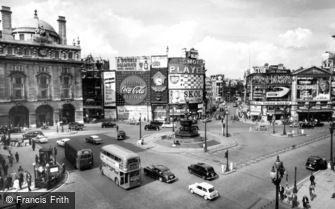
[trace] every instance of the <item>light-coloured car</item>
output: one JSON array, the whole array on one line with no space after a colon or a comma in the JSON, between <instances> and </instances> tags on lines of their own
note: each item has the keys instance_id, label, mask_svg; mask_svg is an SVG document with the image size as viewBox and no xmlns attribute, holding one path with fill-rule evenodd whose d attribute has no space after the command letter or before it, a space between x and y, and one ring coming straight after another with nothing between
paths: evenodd
<instances>
[{"instance_id":1,"label":"light-coloured car","mask_svg":"<svg viewBox=\"0 0 335 209\"><path fill-rule=\"evenodd\" d=\"M57 145L62 146L64 146L66 144L64 143L70 140L70 138L62 138L64 139L60 139L56 141Z\"/></svg>"},{"instance_id":2,"label":"light-coloured car","mask_svg":"<svg viewBox=\"0 0 335 209\"><path fill-rule=\"evenodd\" d=\"M170 123L163 123L161 127L164 128L172 128L174 124L175 128L176 126L176 124Z\"/></svg>"},{"instance_id":3,"label":"light-coloured car","mask_svg":"<svg viewBox=\"0 0 335 209\"><path fill-rule=\"evenodd\" d=\"M87 143L99 144L103 143L103 138L102 140L99 136L95 135L91 135L93 136L90 136L85 139Z\"/></svg>"},{"instance_id":4,"label":"light-coloured car","mask_svg":"<svg viewBox=\"0 0 335 209\"><path fill-rule=\"evenodd\" d=\"M38 135L35 137L31 139L38 143L47 143L48 142L48 138L46 136L40 135Z\"/></svg>"},{"instance_id":5,"label":"light-coloured car","mask_svg":"<svg viewBox=\"0 0 335 209\"><path fill-rule=\"evenodd\" d=\"M188 190L193 194L193 193L197 194L201 196L206 200L211 200L215 198L219 197L219 192L210 184L206 182L201 182L203 183L195 183L188 186Z\"/></svg>"}]
</instances>

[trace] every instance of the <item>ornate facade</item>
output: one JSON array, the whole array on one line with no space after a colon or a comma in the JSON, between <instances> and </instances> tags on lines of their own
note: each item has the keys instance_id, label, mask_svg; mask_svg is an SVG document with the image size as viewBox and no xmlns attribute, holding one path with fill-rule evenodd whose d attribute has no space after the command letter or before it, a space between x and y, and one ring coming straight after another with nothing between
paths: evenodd
<instances>
[{"instance_id":1,"label":"ornate facade","mask_svg":"<svg viewBox=\"0 0 335 209\"><path fill-rule=\"evenodd\" d=\"M59 16L58 20L59 32L57 33L52 26L38 18L36 9L33 18L25 25L13 28L11 18L11 11L9 7L2 6L1 10L2 24L2 29L0 39L0 124L4 125L32 127L39 127L43 124L52 125L60 121L66 122L75 121L83 121L83 111L81 69L81 50L79 40L71 45L67 45L66 32L66 22L65 17Z\"/></svg>"}]
</instances>

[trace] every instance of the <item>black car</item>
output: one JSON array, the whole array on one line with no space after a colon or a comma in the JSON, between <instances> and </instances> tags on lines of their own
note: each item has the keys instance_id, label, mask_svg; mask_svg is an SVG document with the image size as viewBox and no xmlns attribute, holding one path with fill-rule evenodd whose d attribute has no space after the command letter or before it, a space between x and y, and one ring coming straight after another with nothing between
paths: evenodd
<instances>
[{"instance_id":1,"label":"black car","mask_svg":"<svg viewBox=\"0 0 335 209\"><path fill-rule=\"evenodd\" d=\"M144 129L147 130L156 130L156 131L160 130L160 127L157 125L152 124L149 124L145 125Z\"/></svg>"},{"instance_id":2,"label":"black car","mask_svg":"<svg viewBox=\"0 0 335 209\"><path fill-rule=\"evenodd\" d=\"M324 159L318 156L309 156L307 160L305 165L306 167L306 169L314 170L315 171L320 170L327 169L327 161Z\"/></svg>"},{"instance_id":3,"label":"black car","mask_svg":"<svg viewBox=\"0 0 335 209\"><path fill-rule=\"evenodd\" d=\"M150 165L152 166L148 166L143 169L144 170L144 174L151 177L155 179L157 179L162 182L170 183L177 180L176 176L170 171L170 169L163 165Z\"/></svg>"},{"instance_id":4,"label":"black car","mask_svg":"<svg viewBox=\"0 0 335 209\"><path fill-rule=\"evenodd\" d=\"M104 121L106 122L102 122L101 127L102 128L108 128L108 127L112 128L116 127L116 124L112 122L108 121Z\"/></svg>"},{"instance_id":5,"label":"black car","mask_svg":"<svg viewBox=\"0 0 335 209\"><path fill-rule=\"evenodd\" d=\"M117 136L117 140L124 140L126 138L126 134L125 131L121 130L119 130Z\"/></svg>"},{"instance_id":6,"label":"black car","mask_svg":"<svg viewBox=\"0 0 335 209\"><path fill-rule=\"evenodd\" d=\"M28 132L22 135L23 138L26 139L33 138L37 136L38 135L43 135L44 136L43 132L41 131L32 131Z\"/></svg>"},{"instance_id":7,"label":"black car","mask_svg":"<svg viewBox=\"0 0 335 209\"><path fill-rule=\"evenodd\" d=\"M152 121L151 120L150 124L160 126L162 126L163 122L159 121L154 121L156 120Z\"/></svg>"},{"instance_id":8,"label":"black car","mask_svg":"<svg viewBox=\"0 0 335 209\"><path fill-rule=\"evenodd\" d=\"M72 122L68 123L68 128L71 130L83 130L84 126L84 124L77 122Z\"/></svg>"},{"instance_id":9,"label":"black car","mask_svg":"<svg viewBox=\"0 0 335 209\"><path fill-rule=\"evenodd\" d=\"M206 180L212 180L218 177L218 174L215 172L213 167L207 164L203 163L198 163L196 164L191 164L188 168L189 173L196 175Z\"/></svg>"}]
</instances>

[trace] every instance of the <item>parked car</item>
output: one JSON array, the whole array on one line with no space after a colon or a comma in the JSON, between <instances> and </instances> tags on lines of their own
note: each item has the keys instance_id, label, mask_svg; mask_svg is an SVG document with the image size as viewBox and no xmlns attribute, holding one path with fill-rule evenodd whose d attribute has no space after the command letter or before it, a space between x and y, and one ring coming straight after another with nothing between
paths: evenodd
<instances>
[{"instance_id":1,"label":"parked car","mask_svg":"<svg viewBox=\"0 0 335 209\"><path fill-rule=\"evenodd\" d=\"M86 137L85 139L87 143L98 144L104 143L103 142L103 138L102 140L99 136L95 135L91 135L93 136Z\"/></svg>"},{"instance_id":2,"label":"parked car","mask_svg":"<svg viewBox=\"0 0 335 209\"><path fill-rule=\"evenodd\" d=\"M206 182L201 182L203 183L195 183L188 186L188 190L193 194L193 193L198 194L198 195L203 197L206 200L211 200L220 196L218 191L210 184Z\"/></svg>"},{"instance_id":3,"label":"parked car","mask_svg":"<svg viewBox=\"0 0 335 209\"><path fill-rule=\"evenodd\" d=\"M154 120L149 123L151 124L160 126L164 123L163 122L155 120Z\"/></svg>"},{"instance_id":4,"label":"parked car","mask_svg":"<svg viewBox=\"0 0 335 209\"><path fill-rule=\"evenodd\" d=\"M161 127L164 128L172 128L174 125L176 128L176 124L170 123L163 123Z\"/></svg>"},{"instance_id":5,"label":"parked car","mask_svg":"<svg viewBox=\"0 0 335 209\"><path fill-rule=\"evenodd\" d=\"M101 128L108 128L108 127L112 128L116 127L116 123L114 123L110 121L104 121L103 123L102 121Z\"/></svg>"},{"instance_id":6,"label":"parked car","mask_svg":"<svg viewBox=\"0 0 335 209\"><path fill-rule=\"evenodd\" d=\"M205 163L199 163L195 164L191 164L188 168L189 173L192 174L196 175L204 179L208 180L212 180L218 177L218 175L215 171L213 167Z\"/></svg>"},{"instance_id":7,"label":"parked car","mask_svg":"<svg viewBox=\"0 0 335 209\"><path fill-rule=\"evenodd\" d=\"M83 130L84 126L84 124L77 122L72 122L68 123L68 128L71 130Z\"/></svg>"},{"instance_id":8,"label":"parked car","mask_svg":"<svg viewBox=\"0 0 335 209\"><path fill-rule=\"evenodd\" d=\"M157 125L152 124L149 124L145 125L144 129L147 130L156 130L156 131L160 130L160 127Z\"/></svg>"},{"instance_id":9,"label":"parked car","mask_svg":"<svg viewBox=\"0 0 335 209\"><path fill-rule=\"evenodd\" d=\"M32 138L32 140L38 143L47 143L48 142L48 138L46 136L42 135L37 135L37 136Z\"/></svg>"},{"instance_id":10,"label":"parked car","mask_svg":"<svg viewBox=\"0 0 335 209\"><path fill-rule=\"evenodd\" d=\"M38 135L43 135L44 136L43 132L41 131L30 131L22 135L22 137L28 139L31 138L29 139L36 137Z\"/></svg>"},{"instance_id":11,"label":"parked car","mask_svg":"<svg viewBox=\"0 0 335 209\"><path fill-rule=\"evenodd\" d=\"M126 135L125 131L121 130L119 130L117 136L117 140L122 140L126 139Z\"/></svg>"},{"instance_id":12,"label":"parked car","mask_svg":"<svg viewBox=\"0 0 335 209\"><path fill-rule=\"evenodd\" d=\"M315 126L314 122L312 121L305 122L307 121L303 122L301 122L300 125L301 128L314 128Z\"/></svg>"},{"instance_id":13,"label":"parked car","mask_svg":"<svg viewBox=\"0 0 335 209\"><path fill-rule=\"evenodd\" d=\"M56 141L57 145L59 146L63 146L64 148L65 142L66 142L70 140L70 138L62 138L64 139L60 139Z\"/></svg>"},{"instance_id":14,"label":"parked car","mask_svg":"<svg viewBox=\"0 0 335 209\"><path fill-rule=\"evenodd\" d=\"M325 159L318 156L309 156L307 160L305 165L306 167L306 169L314 170L315 171L320 170L327 169L327 161Z\"/></svg>"},{"instance_id":15,"label":"parked car","mask_svg":"<svg viewBox=\"0 0 335 209\"><path fill-rule=\"evenodd\" d=\"M299 122L295 121L296 122L292 122L289 126L293 128L296 127L300 127Z\"/></svg>"},{"instance_id":16,"label":"parked car","mask_svg":"<svg viewBox=\"0 0 335 209\"><path fill-rule=\"evenodd\" d=\"M170 183L176 181L177 179L175 175L170 171L170 169L163 165L151 165L144 168L144 174L162 182Z\"/></svg>"}]
</instances>

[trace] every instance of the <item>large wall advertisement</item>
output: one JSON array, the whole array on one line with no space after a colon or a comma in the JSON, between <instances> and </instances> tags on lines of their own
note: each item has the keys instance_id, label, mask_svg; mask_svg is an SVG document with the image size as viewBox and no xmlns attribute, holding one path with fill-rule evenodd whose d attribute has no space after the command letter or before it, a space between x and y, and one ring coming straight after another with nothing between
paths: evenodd
<instances>
[{"instance_id":1,"label":"large wall advertisement","mask_svg":"<svg viewBox=\"0 0 335 209\"><path fill-rule=\"evenodd\" d=\"M116 57L116 70L119 71L149 71L150 69L151 64L151 60L150 56L135 56L133 57Z\"/></svg>"},{"instance_id":2,"label":"large wall advertisement","mask_svg":"<svg viewBox=\"0 0 335 209\"><path fill-rule=\"evenodd\" d=\"M204 75L205 73L203 60L199 60L182 58L171 58L169 61L169 68L168 66L169 73L168 77L169 95L169 104L180 104L188 102L191 103L203 103L204 79Z\"/></svg>"},{"instance_id":3,"label":"large wall advertisement","mask_svg":"<svg viewBox=\"0 0 335 209\"><path fill-rule=\"evenodd\" d=\"M329 80L326 78L303 77L298 77L297 84L297 100L308 100L321 101L330 100L330 93L329 88L330 90Z\"/></svg>"},{"instance_id":4,"label":"large wall advertisement","mask_svg":"<svg viewBox=\"0 0 335 209\"><path fill-rule=\"evenodd\" d=\"M132 71L118 72L117 70L116 75L116 92L117 92L116 96L116 100L117 106L128 105L140 105L149 104L150 102L150 90L149 86L150 82L150 72Z\"/></svg>"},{"instance_id":5,"label":"large wall advertisement","mask_svg":"<svg viewBox=\"0 0 335 209\"><path fill-rule=\"evenodd\" d=\"M117 107L118 115L118 119L121 120L127 120L138 121L141 116L142 121L147 121L149 118L149 121L152 117L151 112L151 107L149 106L125 105L127 106L119 106Z\"/></svg>"},{"instance_id":6,"label":"large wall advertisement","mask_svg":"<svg viewBox=\"0 0 335 209\"><path fill-rule=\"evenodd\" d=\"M104 106L107 107L115 107L116 105L116 96L115 89L116 91L115 80L115 72L111 71L113 72L105 72L103 73L104 89Z\"/></svg>"},{"instance_id":7,"label":"large wall advertisement","mask_svg":"<svg viewBox=\"0 0 335 209\"><path fill-rule=\"evenodd\" d=\"M168 61L167 56L152 56L151 59L152 63L151 70L151 88L150 86L151 93L150 98L151 96L151 103L156 103L161 104L165 103L166 105L168 102L168 72L167 65Z\"/></svg>"}]
</instances>

